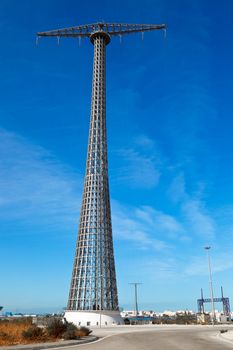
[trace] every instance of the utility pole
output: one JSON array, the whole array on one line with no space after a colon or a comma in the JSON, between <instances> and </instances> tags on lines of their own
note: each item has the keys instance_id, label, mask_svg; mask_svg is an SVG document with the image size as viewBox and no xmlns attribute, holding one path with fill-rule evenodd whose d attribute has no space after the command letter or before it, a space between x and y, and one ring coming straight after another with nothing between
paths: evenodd
<instances>
[{"instance_id":1,"label":"utility pole","mask_svg":"<svg viewBox=\"0 0 233 350\"><path fill-rule=\"evenodd\" d=\"M203 248L206 250L207 254L208 262L209 272L209 276L210 292L211 297L212 313L212 322L213 326L214 326L216 318L215 313L214 296L213 290L212 273L211 267L210 256L209 252L211 248L210 246L207 246Z\"/></svg>"},{"instance_id":2,"label":"utility pole","mask_svg":"<svg viewBox=\"0 0 233 350\"><path fill-rule=\"evenodd\" d=\"M135 296L135 315L137 318L138 314L138 303L137 290L137 286L142 284L143 283L133 282L135 283L131 283L129 284L134 286Z\"/></svg>"}]
</instances>

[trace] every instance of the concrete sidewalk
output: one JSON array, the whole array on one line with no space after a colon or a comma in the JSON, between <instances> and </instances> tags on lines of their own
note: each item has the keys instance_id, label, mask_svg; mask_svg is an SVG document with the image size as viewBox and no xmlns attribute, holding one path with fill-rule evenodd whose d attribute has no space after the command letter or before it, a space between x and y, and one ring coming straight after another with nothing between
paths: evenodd
<instances>
[{"instance_id":1,"label":"concrete sidewalk","mask_svg":"<svg viewBox=\"0 0 233 350\"><path fill-rule=\"evenodd\" d=\"M66 347L70 346L79 345L91 342L98 340L97 336L90 335L83 338L82 338L78 340L72 340L52 342L38 343L29 344L23 345L22 344L18 345L4 346L0 346L0 350L32 350L49 349L62 347Z\"/></svg>"}]
</instances>

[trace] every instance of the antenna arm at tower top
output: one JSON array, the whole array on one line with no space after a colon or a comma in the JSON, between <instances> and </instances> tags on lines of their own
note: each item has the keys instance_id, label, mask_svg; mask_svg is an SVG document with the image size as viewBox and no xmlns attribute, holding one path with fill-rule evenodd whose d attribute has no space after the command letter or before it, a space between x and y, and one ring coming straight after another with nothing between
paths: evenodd
<instances>
[{"instance_id":1,"label":"antenna arm at tower top","mask_svg":"<svg viewBox=\"0 0 233 350\"><path fill-rule=\"evenodd\" d=\"M83 25L79 26L71 27L60 29L43 32L38 32L37 35L39 37L49 37L47 36L56 37L80 37L80 38L84 37L89 38L93 33L98 32L104 32L111 36L114 36L135 33L156 30L167 29L165 24L154 25L156 24L125 24L117 23L119 24L113 23L95 23L93 24Z\"/></svg>"},{"instance_id":2,"label":"antenna arm at tower top","mask_svg":"<svg viewBox=\"0 0 233 350\"><path fill-rule=\"evenodd\" d=\"M90 33L70 33L63 30L57 30L57 31L39 32L36 35L39 37L71 37L84 38L88 38L90 37Z\"/></svg>"},{"instance_id":3,"label":"antenna arm at tower top","mask_svg":"<svg viewBox=\"0 0 233 350\"><path fill-rule=\"evenodd\" d=\"M166 29L166 25L158 25L149 27L141 28L135 28L125 29L125 28L122 30L112 32L108 33L112 36L117 35L121 35L135 33L148 31Z\"/></svg>"}]
</instances>

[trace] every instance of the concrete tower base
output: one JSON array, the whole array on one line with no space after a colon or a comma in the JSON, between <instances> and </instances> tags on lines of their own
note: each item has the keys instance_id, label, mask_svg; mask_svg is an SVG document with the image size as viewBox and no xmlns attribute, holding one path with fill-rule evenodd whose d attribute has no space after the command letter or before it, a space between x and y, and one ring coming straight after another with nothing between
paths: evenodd
<instances>
[{"instance_id":1,"label":"concrete tower base","mask_svg":"<svg viewBox=\"0 0 233 350\"><path fill-rule=\"evenodd\" d=\"M70 310L66 311L65 312L64 318L69 322L73 322L72 323L78 326L85 326L98 327L102 327L116 325L123 325L124 323L119 311L112 311L104 310L100 311L100 310L96 311L92 310L90 311L84 310L86 311L68 311Z\"/></svg>"}]
</instances>

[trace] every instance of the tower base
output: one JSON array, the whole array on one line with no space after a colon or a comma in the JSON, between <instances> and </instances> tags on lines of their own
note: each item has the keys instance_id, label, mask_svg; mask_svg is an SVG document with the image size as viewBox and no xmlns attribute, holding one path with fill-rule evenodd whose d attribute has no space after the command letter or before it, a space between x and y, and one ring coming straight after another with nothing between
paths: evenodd
<instances>
[{"instance_id":1,"label":"tower base","mask_svg":"<svg viewBox=\"0 0 233 350\"><path fill-rule=\"evenodd\" d=\"M114 311L102 310L100 313L100 310L96 311L93 310L89 311L88 310L82 311L74 311L66 310L65 313L64 318L69 322L71 322L77 326L106 327L106 326L119 325L123 325L124 323L119 311Z\"/></svg>"}]
</instances>

